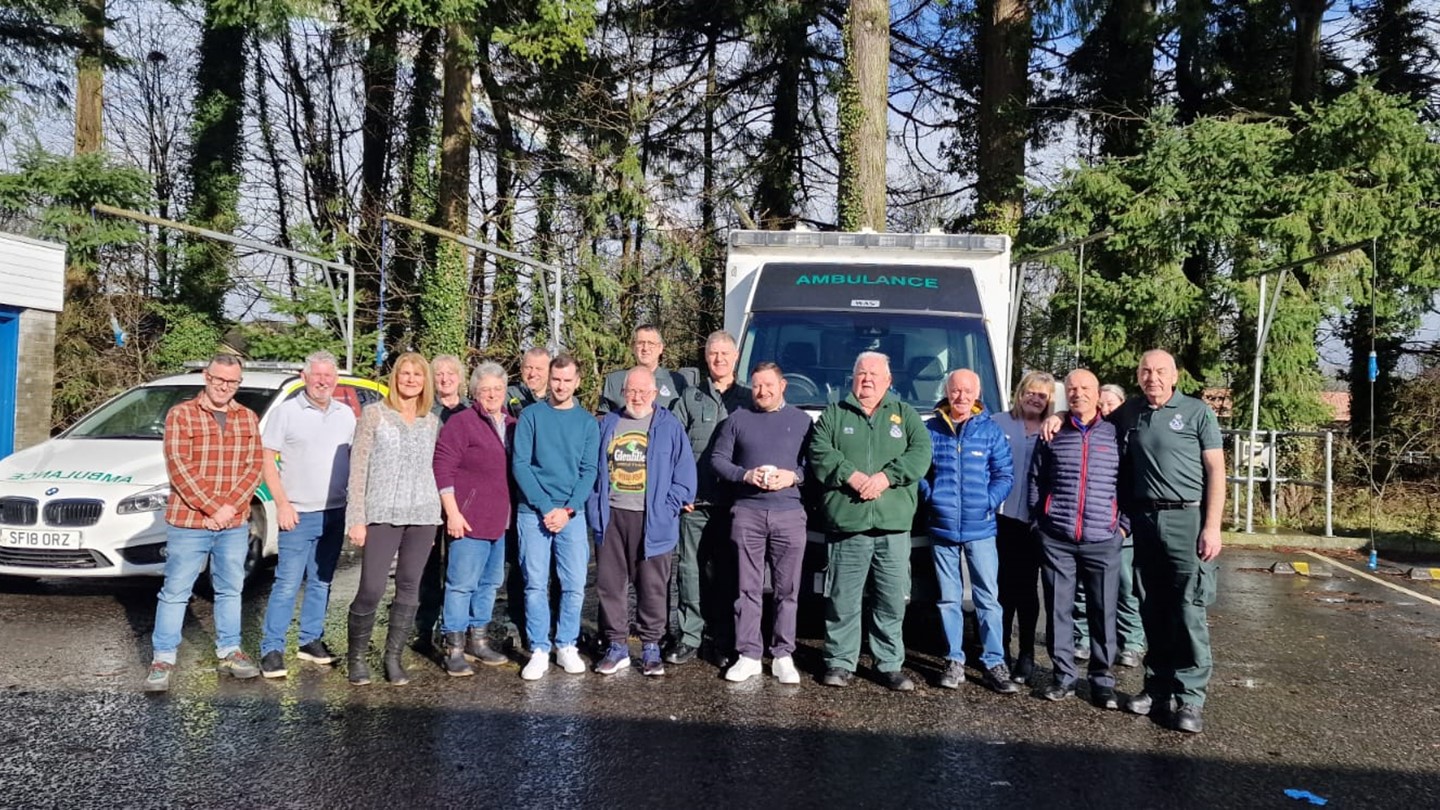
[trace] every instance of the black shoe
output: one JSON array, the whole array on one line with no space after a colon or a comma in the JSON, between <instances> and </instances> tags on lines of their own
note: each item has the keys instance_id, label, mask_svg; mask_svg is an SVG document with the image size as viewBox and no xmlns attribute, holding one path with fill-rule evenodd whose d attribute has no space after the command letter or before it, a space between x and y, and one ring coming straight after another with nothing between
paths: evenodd
<instances>
[{"instance_id":1,"label":"black shoe","mask_svg":"<svg viewBox=\"0 0 1440 810\"><path fill-rule=\"evenodd\" d=\"M1175 730L1187 733L1196 734L1203 732L1203 723L1201 707L1193 704L1182 704L1174 714L1173 721Z\"/></svg>"},{"instance_id":2,"label":"black shoe","mask_svg":"<svg viewBox=\"0 0 1440 810\"><path fill-rule=\"evenodd\" d=\"M358 614L352 611L348 615L348 641L347 658L348 680L353 685L368 685L371 681L371 675L366 658L376 617L376 613Z\"/></svg>"},{"instance_id":3,"label":"black shoe","mask_svg":"<svg viewBox=\"0 0 1440 810\"><path fill-rule=\"evenodd\" d=\"M1092 704L1097 707L1106 710L1114 711L1119 709L1119 702L1117 694L1112 687L1095 685L1093 683L1090 688L1090 699Z\"/></svg>"},{"instance_id":4,"label":"black shoe","mask_svg":"<svg viewBox=\"0 0 1440 810\"><path fill-rule=\"evenodd\" d=\"M853 676L853 672L837 668L829 668L825 672L822 678L821 683L826 686L843 688L849 685Z\"/></svg>"},{"instance_id":5,"label":"black shoe","mask_svg":"<svg viewBox=\"0 0 1440 810\"><path fill-rule=\"evenodd\" d=\"M1143 662L1143 650L1125 650L1120 653L1117 662L1118 666L1129 668L1136 668L1141 666Z\"/></svg>"},{"instance_id":6,"label":"black shoe","mask_svg":"<svg viewBox=\"0 0 1440 810\"><path fill-rule=\"evenodd\" d=\"M982 681L987 687L1000 694L1014 694L1020 691L1019 685L1014 682L1008 668L1003 662L986 670L982 676Z\"/></svg>"},{"instance_id":7,"label":"black shoe","mask_svg":"<svg viewBox=\"0 0 1440 810\"><path fill-rule=\"evenodd\" d=\"M1154 700L1152 696L1144 691L1130 696L1123 705L1126 712L1137 715L1148 716L1154 707Z\"/></svg>"},{"instance_id":8,"label":"black shoe","mask_svg":"<svg viewBox=\"0 0 1440 810\"><path fill-rule=\"evenodd\" d=\"M1075 692L1073 683L1066 683L1057 678L1051 680L1051 683L1040 693L1043 698L1050 701L1060 701L1073 696Z\"/></svg>"},{"instance_id":9,"label":"black shoe","mask_svg":"<svg viewBox=\"0 0 1440 810\"><path fill-rule=\"evenodd\" d=\"M442 663L447 674L456 677L471 676L475 673L466 659L465 650L465 634L460 632L445 633L445 655Z\"/></svg>"},{"instance_id":10,"label":"black shoe","mask_svg":"<svg viewBox=\"0 0 1440 810\"><path fill-rule=\"evenodd\" d=\"M297 657L302 660L324 665L330 665L334 660L334 655L321 639L317 639L298 648Z\"/></svg>"},{"instance_id":11,"label":"black shoe","mask_svg":"<svg viewBox=\"0 0 1440 810\"><path fill-rule=\"evenodd\" d=\"M503 664L509 660L507 656L492 647L492 643L484 628L470 628L466 635L463 654L464 658L489 666L495 666Z\"/></svg>"},{"instance_id":12,"label":"black shoe","mask_svg":"<svg viewBox=\"0 0 1440 810\"><path fill-rule=\"evenodd\" d=\"M672 664L679 665L687 663L695 658L697 654L697 649L683 642L679 642L674 644L669 648L664 657L665 661Z\"/></svg>"},{"instance_id":13,"label":"black shoe","mask_svg":"<svg viewBox=\"0 0 1440 810\"><path fill-rule=\"evenodd\" d=\"M902 672L898 671L892 672L883 672L879 673L878 680L881 684L892 691L901 692L907 692L915 690L915 686L912 680Z\"/></svg>"},{"instance_id":14,"label":"black shoe","mask_svg":"<svg viewBox=\"0 0 1440 810\"><path fill-rule=\"evenodd\" d=\"M403 664L403 653L414 627L415 616L418 610L418 605L404 605L391 603L390 618L385 645L385 652L383 661L387 681L396 686L407 685L411 679Z\"/></svg>"},{"instance_id":15,"label":"black shoe","mask_svg":"<svg viewBox=\"0 0 1440 810\"><path fill-rule=\"evenodd\" d=\"M1016 659L1015 666L1011 673L1012 680L1018 684L1022 684L1027 683L1033 675L1035 670L1035 664L1033 655L1021 655Z\"/></svg>"},{"instance_id":16,"label":"black shoe","mask_svg":"<svg viewBox=\"0 0 1440 810\"><path fill-rule=\"evenodd\" d=\"M278 651L271 651L263 654L260 663L261 674L266 678L284 678L288 675L282 652Z\"/></svg>"}]
</instances>

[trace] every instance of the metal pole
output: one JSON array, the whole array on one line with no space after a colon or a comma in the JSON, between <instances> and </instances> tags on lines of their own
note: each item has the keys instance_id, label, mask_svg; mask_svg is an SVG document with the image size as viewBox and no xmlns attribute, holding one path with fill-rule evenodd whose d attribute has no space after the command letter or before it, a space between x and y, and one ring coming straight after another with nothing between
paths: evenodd
<instances>
[{"instance_id":1,"label":"metal pole","mask_svg":"<svg viewBox=\"0 0 1440 810\"><path fill-rule=\"evenodd\" d=\"M1258 419L1260 402L1261 376L1263 357L1264 319L1267 288L1267 276L1261 275L1259 282L1259 304L1257 308L1257 318L1256 355L1253 368L1251 420L1247 452L1246 507L1245 533L1253 533L1253 518L1254 458L1258 427Z\"/></svg>"},{"instance_id":2,"label":"metal pole","mask_svg":"<svg viewBox=\"0 0 1440 810\"><path fill-rule=\"evenodd\" d=\"M386 301L386 289L388 273L388 251L389 222L383 219L380 224L381 228L379 267L379 275L376 334L375 368L377 375L382 368L386 356L384 320Z\"/></svg>"},{"instance_id":3,"label":"metal pole","mask_svg":"<svg viewBox=\"0 0 1440 810\"><path fill-rule=\"evenodd\" d=\"M1333 536L1333 431L1327 430L1324 435L1324 457L1325 471L1324 486L1325 508L1325 537Z\"/></svg>"},{"instance_id":4,"label":"metal pole","mask_svg":"<svg viewBox=\"0 0 1440 810\"><path fill-rule=\"evenodd\" d=\"M1232 510L1232 526L1238 528L1240 524L1240 467L1242 440L1239 433L1234 433L1232 437L1232 492L1231 496Z\"/></svg>"},{"instance_id":5,"label":"metal pole","mask_svg":"<svg viewBox=\"0 0 1440 810\"><path fill-rule=\"evenodd\" d=\"M346 332L345 340L346 344L346 370L354 372L355 364L354 349L355 335L354 331L355 317L355 273L352 268L347 275L347 299Z\"/></svg>"},{"instance_id":6,"label":"metal pole","mask_svg":"<svg viewBox=\"0 0 1440 810\"><path fill-rule=\"evenodd\" d=\"M1273 428L1269 433L1269 456L1268 460L1269 474L1268 478L1269 484L1269 510L1270 526L1276 526L1278 522L1277 501L1278 479L1278 469L1279 459L1277 433Z\"/></svg>"}]
</instances>

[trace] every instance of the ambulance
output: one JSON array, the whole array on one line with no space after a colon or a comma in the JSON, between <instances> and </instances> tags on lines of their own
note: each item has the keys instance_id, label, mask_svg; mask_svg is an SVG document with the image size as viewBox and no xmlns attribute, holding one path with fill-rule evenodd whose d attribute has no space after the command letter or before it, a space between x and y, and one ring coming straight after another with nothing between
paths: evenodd
<instances>
[{"instance_id":1,"label":"ambulance","mask_svg":"<svg viewBox=\"0 0 1440 810\"><path fill-rule=\"evenodd\" d=\"M202 392L201 362L191 372L159 378L127 390L94 410L61 434L41 444L0 459L0 575L31 578L163 576L165 561L165 507L170 491L162 444L165 416L171 407ZM261 416L262 429L275 405L302 392L297 364L248 362L235 399ZM274 503L262 484L252 503L247 576L263 561L278 554L278 531ZM352 375L341 373L334 396L356 410L384 396L384 385Z\"/></svg>"}]
</instances>

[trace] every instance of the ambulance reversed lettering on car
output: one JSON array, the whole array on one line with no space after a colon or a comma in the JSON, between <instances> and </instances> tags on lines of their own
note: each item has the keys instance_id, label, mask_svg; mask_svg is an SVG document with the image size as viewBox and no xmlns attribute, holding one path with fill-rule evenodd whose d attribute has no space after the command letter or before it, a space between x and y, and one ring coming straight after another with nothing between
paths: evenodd
<instances>
[{"instance_id":1,"label":"ambulance reversed lettering on car","mask_svg":"<svg viewBox=\"0 0 1440 810\"><path fill-rule=\"evenodd\" d=\"M170 491L163 453L164 415L176 404L199 394L204 384L199 372L163 377L130 389L100 406L58 437L0 460L0 575L36 577L103 577L164 575L166 529L163 517ZM236 400L260 414L262 427L274 405L301 392L303 385L293 365L248 363ZM262 485L255 494L251 517L251 551L246 570L278 552L277 522L271 493ZM342 373L334 397L356 410L384 395L382 384Z\"/></svg>"}]
</instances>

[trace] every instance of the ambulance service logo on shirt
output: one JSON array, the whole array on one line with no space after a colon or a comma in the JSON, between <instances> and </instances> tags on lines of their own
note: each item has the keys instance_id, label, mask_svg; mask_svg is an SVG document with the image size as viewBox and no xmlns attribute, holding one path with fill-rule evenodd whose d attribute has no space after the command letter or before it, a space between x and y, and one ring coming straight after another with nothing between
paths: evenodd
<instances>
[{"instance_id":1,"label":"ambulance service logo on shirt","mask_svg":"<svg viewBox=\"0 0 1440 810\"><path fill-rule=\"evenodd\" d=\"M1181 431L1184 427L1183 415L1177 413L1172 420L1168 423L1170 428L1175 431Z\"/></svg>"}]
</instances>

